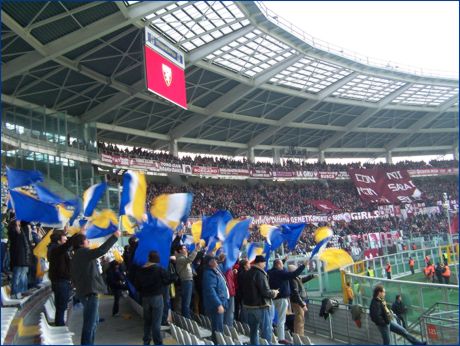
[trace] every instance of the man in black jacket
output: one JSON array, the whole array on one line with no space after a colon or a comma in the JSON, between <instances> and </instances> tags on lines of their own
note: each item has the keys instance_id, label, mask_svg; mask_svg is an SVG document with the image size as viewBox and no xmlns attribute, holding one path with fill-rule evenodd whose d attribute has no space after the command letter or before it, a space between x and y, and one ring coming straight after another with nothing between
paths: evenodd
<instances>
[{"instance_id":1,"label":"man in black jacket","mask_svg":"<svg viewBox=\"0 0 460 346\"><path fill-rule=\"evenodd\" d=\"M70 249L72 242L68 240L64 231L62 230L55 230L51 236L51 241L48 247L49 273L48 271L49 278L52 284L52 290L54 294L56 311L55 312L55 326L65 326L64 316L72 290L71 284L70 267L71 256L70 258Z\"/></svg>"},{"instance_id":2,"label":"man in black jacket","mask_svg":"<svg viewBox=\"0 0 460 346\"><path fill-rule=\"evenodd\" d=\"M290 300L292 308L294 315L294 332L302 336L304 335L304 316L306 311L308 311L306 303L307 297L307 293L303 284L318 276L314 274L312 274L303 277L297 276L289 281L291 292L290 296ZM295 272L297 268L295 265L289 265L288 268L289 272Z\"/></svg>"},{"instance_id":3,"label":"man in black jacket","mask_svg":"<svg viewBox=\"0 0 460 346\"><path fill-rule=\"evenodd\" d=\"M392 310L401 323L404 328L407 328L405 320L403 316L406 313L407 309L402 301L402 299L401 295L398 294L396 297L395 301L392 305Z\"/></svg>"},{"instance_id":4,"label":"man in black jacket","mask_svg":"<svg viewBox=\"0 0 460 346\"><path fill-rule=\"evenodd\" d=\"M12 298L22 298L22 293L28 291L28 276L29 266L32 260L32 249L29 237L29 232L28 223L23 221L13 219L8 226L8 235L10 246L10 264L13 272L12 281L12 289L11 294Z\"/></svg>"},{"instance_id":5,"label":"man in black jacket","mask_svg":"<svg viewBox=\"0 0 460 346\"><path fill-rule=\"evenodd\" d=\"M81 341L81 345L93 345L98 321L99 321L98 310L99 303L98 294L102 294L106 292L105 284L97 264L97 259L107 253L110 249L117 241L121 234L118 229L107 241L98 248L94 249L89 249L89 242L84 234L79 233L73 237L72 243L74 250L74 254L71 260L71 280L76 289L76 295L81 301L84 307Z\"/></svg>"},{"instance_id":6,"label":"man in black jacket","mask_svg":"<svg viewBox=\"0 0 460 346\"><path fill-rule=\"evenodd\" d=\"M375 323L379 330L382 336L384 345L390 345L390 331L398 334L402 336L411 343L415 345L426 345L426 342L422 342L412 335L403 327L392 321L393 316L391 312L387 306L385 300L385 290L383 285L377 285L374 289L373 298L370 305L370 314L371 320Z\"/></svg>"},{"instance_id":7,"label":"man in black jacket","mask_svg":"<svg viewBox=\"0 0 460 346\"><path fill-rule=\"evenodd\" d=\"M162 345L161 329L161 325L163 310L163 295L164 287L171 283L169 273L159 265L160 261L160 257L156 251L151 251L149 254L147 263L142 267L137 270L135 278L135 286L142 298L143 313L144 319L144 334L143 339L144 345L149 345L152 339L155 345Z\"/></svg>"},{"instance_id":8,"label":"man in black jacket","mask_svg":"<svg viewBox=\"0 0 460 346\"><path fill-rule=\"evenodd\" d=\"M279 293L279 290L274 290L270 289L268 281L268 274L264 271L266 264L266 260L264 256L257 255L251 268L245 277L242 288L244 292L243 299L243 304L247 317L250 330L250 344L255 345L259 345L259 325L261 329L263 338L270 342L272 337L272 333L270 313L270 307L272 304L272 299L276 297Z\"/></svg>"}]
</instances>

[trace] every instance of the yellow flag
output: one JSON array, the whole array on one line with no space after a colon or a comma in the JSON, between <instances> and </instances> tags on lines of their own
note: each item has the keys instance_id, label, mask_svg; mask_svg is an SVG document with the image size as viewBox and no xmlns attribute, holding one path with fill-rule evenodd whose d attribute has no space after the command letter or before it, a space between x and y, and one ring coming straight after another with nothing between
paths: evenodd
<instances>
[{"instance_id":1,"label":"yellow flag","mask_svg":"<svg viewBox=\"0 0 460 346\"><path fill-rule=\"evenodd\" d=\"M342 267L354 263L352 258L346 251L342 249L330 248L326 248L319 257L321 261L325 262L325 271L329 272L330 271L341 268Z\"/></svg>"},{"instance_id":2,"label":"yellow flag","mask_svg":"<svg viewBox=\"0 0 460 346\"><path fill-rule=\"evenodd\" d=\"M333 235L333 231L328 227L327 226L323 226L316 229L314 233L314 239L317 244L324 239Z\"/></svg>"},{"instance_id":3,"label":"yellow flag","mask_svg":"<svg viewBox=\"0 0 460 346\"><path fill-rule=\"evenodd\" d=\"M113 252L114 258L118 263L122 263L123 261L123 259L120 253L117 249L114 249Z\"/></svg>"},{"instance_id":4,"label":"yellow flag","mask_svg":"<svg viewBox=\"0 0 460 346\"><path fill-rule=\"evenodd\" d=\"M108 209L104 209L99 213L94 213L92 217L90 219L92 223L96 226L104 229L109 227L111 221L113 225L118 225L118 222L117 218L115 214L112 210Z\"/></svg>"},{"instance_id":5,"label":"yellow flag","mask_svg":"<svg viewBox=\"0 0 460 346\"><path fill-rule=\"evenodd\" d=\"M122 214L121 219L122 230L127 232L129 234L134 234L135 232L134 228L135 224L131 222L128 215L123 215Z\"/></svg>"},{"instance_id":6,"label":"yellow flag","mask_svg":"<svg viewBox=\"0 0 460 346\"><path fill-rule=\"evenodd\" d=\"M195 244L199 242L200 242L201 235L202 229L202 222L201 220L192 224L191 231L193 238Z\"/></svg>"},{"instance_id":7,"label":"yellow flag","mask_svg":"<svg viewBox=\"0 0 460 346\"><path fill-rule=\"evenodd\" d=\"M47 252L48 244L49 246L51 240L50 238L54 230L50 230L40 241L35 247L33 251L33 254L38 258L47 258Z\"/></svg>"}]
</instances>

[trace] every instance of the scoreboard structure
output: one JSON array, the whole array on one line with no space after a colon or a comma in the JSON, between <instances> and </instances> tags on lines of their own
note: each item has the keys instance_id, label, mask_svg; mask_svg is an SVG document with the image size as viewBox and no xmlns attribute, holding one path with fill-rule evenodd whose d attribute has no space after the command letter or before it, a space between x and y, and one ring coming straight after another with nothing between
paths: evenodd
<instances>
[{"instance_id":1,"label":"scoreboard structure","mask_svg":"<svg viewBox=\"0 0 460 346\"><path fill-rule=\"evenodd\" d=\"M148 90L187 110L187 105L185 79L185 63L184 54L178 49L169 43L148 27L145 27L144 57L146 84Z\"/></svg>"}]
</instances>

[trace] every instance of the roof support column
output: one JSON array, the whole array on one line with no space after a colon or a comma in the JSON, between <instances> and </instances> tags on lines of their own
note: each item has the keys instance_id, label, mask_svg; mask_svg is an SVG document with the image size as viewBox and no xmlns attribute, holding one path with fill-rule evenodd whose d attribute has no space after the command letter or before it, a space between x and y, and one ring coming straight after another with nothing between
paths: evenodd
<instances>
[{"instance_id":1,"label":"roof support column","mask_svg":"<svg viewBox=\"0 0 460 346\"><path fill-rule=\"evenodd\" d=\"M280 148L273 148L273 160L274 164L279 164L277 165L281 164L280 153Z\"/></svg>"},{"instance_id":2,"label":"roof support column","mask_svg":"<svg viewBox=\"0 0 460 346\"><path fill-rule=\"evenodd\" d=\"M247 157L247 161L248 159L249 163L255 163L254 147L250 147L249 149L248 147Z\"/></svg>"},{"instance_id":3,"label":"roof support column","mask_svg":"<svg viewBox=\"0 0 460 346\"><path fill-rule=\"evenodd\" d=\"M392 152L391 151L387 151L386 154L386 163L389 164L393 164L392 156Z\"/></svg>"},{"instance_id":4,"label":"roof support column","mask_svg":"<svg viewBox=\"0 0 460 346\"><path fill-rule=\"evenodd\" d=\"M318 163L323 164L321 163L325 163L325 154L324 150L320 151L319 150Z\"/></svg>"},{"instance_id":5,"label":"roof support column","mask_svg":"<svg viewBox=\"0 0 460 346\"><path fill-rule=\"evenodd\" d=\"M178 143L176 139L171 139L169 143L169 151L172 156L176 158L178 157Z\"/></svg>"}]
</instances>

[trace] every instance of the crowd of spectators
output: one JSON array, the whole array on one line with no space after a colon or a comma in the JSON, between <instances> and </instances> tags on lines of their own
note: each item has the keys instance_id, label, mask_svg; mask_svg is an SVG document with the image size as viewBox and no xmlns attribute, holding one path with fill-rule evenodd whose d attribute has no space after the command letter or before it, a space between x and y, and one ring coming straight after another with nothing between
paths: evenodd
<instances>
[{"instance_id":1,"label":"crowd of spectators","mask_svg":"<svg viewBox=\"0 0 460 346\"><path fill-rule=\"evenodd\" d=\"M222 168L254 168L262 169L264 168L275 169L279 171L300 171L304 170L311 171L345 171L349 168L378 168L395 167L403 169L449 168L458 167L458 160L431 160L428 164L424 161L403 161L393 165L382 163L366 163L358 162L346 164L342 164L297 162L290 160L284 160L283 164L273 164L265 162L249 163L245 158L239 159L235 158L215 157L210 157L197 155L193 158L189 156L184 156L180 159L166 152L155 152L152 150L136 147L132 149L121 149L115 145L98 142L98 148L100 153L121 155L127 157L157 160L170 163L188 164L202 166L216 166Z\"/></svg>"}]
</instances>

